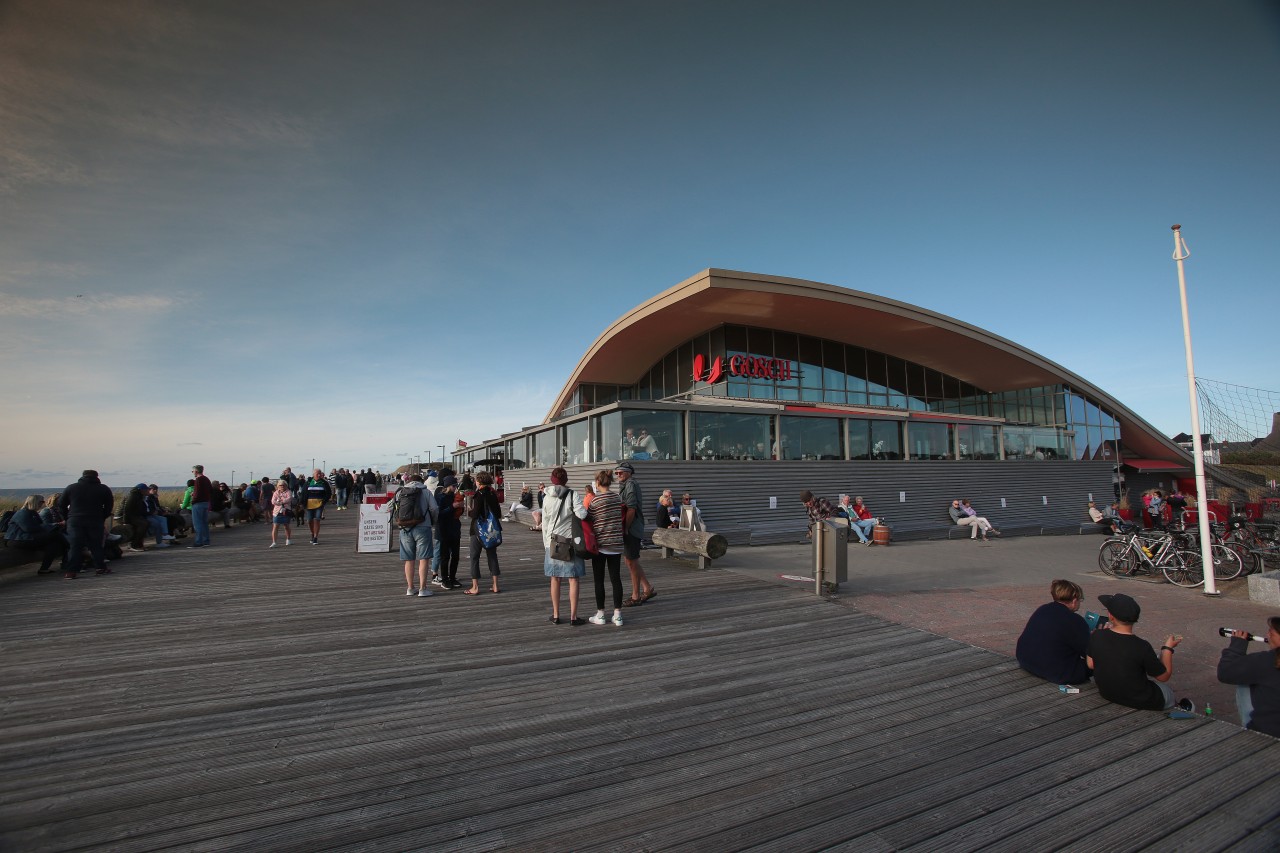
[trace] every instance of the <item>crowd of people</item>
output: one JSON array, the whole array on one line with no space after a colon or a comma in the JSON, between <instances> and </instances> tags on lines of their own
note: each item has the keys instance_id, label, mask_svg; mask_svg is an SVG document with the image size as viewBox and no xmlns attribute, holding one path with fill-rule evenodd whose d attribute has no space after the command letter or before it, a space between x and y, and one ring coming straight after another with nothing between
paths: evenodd
<instances>
[{"instance_id":1,"label":"crowd of people","mask_svg":"<svg viewBox=\"0 0 1280 853\"><path fill-rule=\"evenodd\" d=\"M1034 610L1017 642L1015 654L1020 666L1029 673L1058 685L1079 685L1093 680L1101 697L1113 703L1142 710L1193 712L1195 703L1187 697L1177 701L1169 682L1174 674L1174 654L1183 638L1173 633L1166 636L1158 652L1134 631L1142 610L1135 598L1123 593L1098 596L1107 616L1089 613L1087 618L1078 614L1085 596L1081 587L1070 580L1058 579L1050 584L1050 601ZM1269 650L1248 653L1251 635L1242 629L1231 632L1230 644L1222 652L1216 671L1220 682L1236 686L1236 703L1243 726L1280 738L1280 616L1268 618L1268 631L1263 639Z\"/></svg>"}]
</instances>

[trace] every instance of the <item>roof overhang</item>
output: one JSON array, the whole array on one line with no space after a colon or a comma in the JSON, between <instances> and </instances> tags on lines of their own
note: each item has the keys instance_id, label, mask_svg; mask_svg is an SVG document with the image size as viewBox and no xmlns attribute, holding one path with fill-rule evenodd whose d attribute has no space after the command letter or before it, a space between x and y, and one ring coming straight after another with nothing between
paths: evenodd
<instances>
[{"instance_id":1,"label":"roof overhang","mask_svg":"<svg viewBox=\"0 0 1280 853\"><path fill-rule=\"evenodd\" d=\"M1191 456L1113 397L1057 364L1018 344L953 318L881 296L805 280L709 268L633 308L608 327L587 350L556 397L543 423L552 421L567 405L579 383L632 385L658 359L689 338L725 323L784 330L849 343L896 356L943 372L989 391L1003 391L1067 383L1096 400L1119 417L1126 447L1145 456L1189 461Z\"/></svg>"}]
</instances>

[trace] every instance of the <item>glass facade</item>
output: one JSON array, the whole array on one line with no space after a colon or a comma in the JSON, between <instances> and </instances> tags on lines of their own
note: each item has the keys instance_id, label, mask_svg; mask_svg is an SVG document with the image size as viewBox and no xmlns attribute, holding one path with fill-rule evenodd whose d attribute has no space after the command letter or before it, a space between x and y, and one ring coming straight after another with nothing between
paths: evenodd
<instances>
[{"instance_id":1,"label":"glass facade","mask_svg":"<svg viewBox=\"0 0 1280 853\"><path fill-rule=\"evenodd\" d=\"M1110 458L1121 436L1118 419L1066 384L1008 391L988 391L931 368L862 347L789 332L725 324L684 342L651 366L635 385L583 384L576 389L558 424L501 443L512 467L607 463L624 459L895 460L1053 460ZM760 413L733 401L849 406L885 409L884 417L797 411ZM668 409L633 408L640 400L687 402L691 396L707 404ZM740 411L708 411L718 398ZM986 419L990 422L963 422L965 418Z\"/></svg>"}]
</instances>

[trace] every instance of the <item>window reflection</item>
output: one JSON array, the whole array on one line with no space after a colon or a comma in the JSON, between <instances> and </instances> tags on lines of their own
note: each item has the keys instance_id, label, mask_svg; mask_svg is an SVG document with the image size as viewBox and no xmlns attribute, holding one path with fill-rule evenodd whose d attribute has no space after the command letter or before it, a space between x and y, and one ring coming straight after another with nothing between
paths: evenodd
<instances>
[{"instance_id":1,"label":"window reflection","mask_svg":"<svg viewBox=\"0 0 1280 853\"><path fill-rule=\"evenodd\" d=\"M723 459L743 459L764 460L773 457L771 430L772 418L768 416L724 413L691 412L690 423L693 458L706 460Z\"/></svg>"},{"instance_id":2,"label":"window reflection","mask_svg":"<svg viewBox=\"0 0 1280 853\"><path fill-rule=\"evenodd\" d=\"M681 412L671 411L632 410L623 410L622 434L618 452L619 458L640 460L657 459L683 459L683 437Z\"/></svg>"},{"instance_id":3,"label":"window reflection","mask_svg":"<svg viewBox=\"0 0 1280 853\"><path fill-rule=\"evenodd\" d=\"M840 420L833 418L808 418L784 416L779 418L780 430L774 454L774 458L785 459L833 460L843 458Z\"/></svg>"}]
</instances>

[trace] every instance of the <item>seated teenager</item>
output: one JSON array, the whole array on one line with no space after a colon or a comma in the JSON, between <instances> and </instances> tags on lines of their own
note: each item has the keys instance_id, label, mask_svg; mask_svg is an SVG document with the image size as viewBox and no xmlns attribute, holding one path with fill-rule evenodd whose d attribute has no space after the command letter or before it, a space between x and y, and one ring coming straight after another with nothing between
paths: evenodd
<instances>
[{"instance_id":1,"label":"seated teenager","mask_svg":"<svg viewBox=\"0 0 1280 853\"><path fill-rule=\"evenodd\" d=\"M1092 673L1085 660L1090 634L1087 623L1078 613L1084 594L1079 585L1071 581L1059 579L1052 581L1050 589L1051 601L1038 607L1028 621L1016 644L1016 655L1019 665L1031 674L1056 684L1080 684L1088 681Z\"/></svg>"},{"instance_id":2,"label":"seated teenager","mask_svg":"<svg viewBox=\"0 0 1280 853\"><path fill-rule=\"evenodd\" d=\"M1100 595L1099 600L1107 610L1112 626L1094 631L1089 639L1086 663L1093 671L1094 680L1100 694L1110 702L1141 710L1168 710L1175 706L1173 690L1166 684L1172 676L1174 650L1182 638L1176 635L1167 636L1158 655L1149 643L1133 634L1133 627L1140 617L1140 607L1132 597L1124 594ZM1177 705L1185 710L1193 710L1194 706L1189 699L1183 699Z\"/></svg>"}]
</instances>

